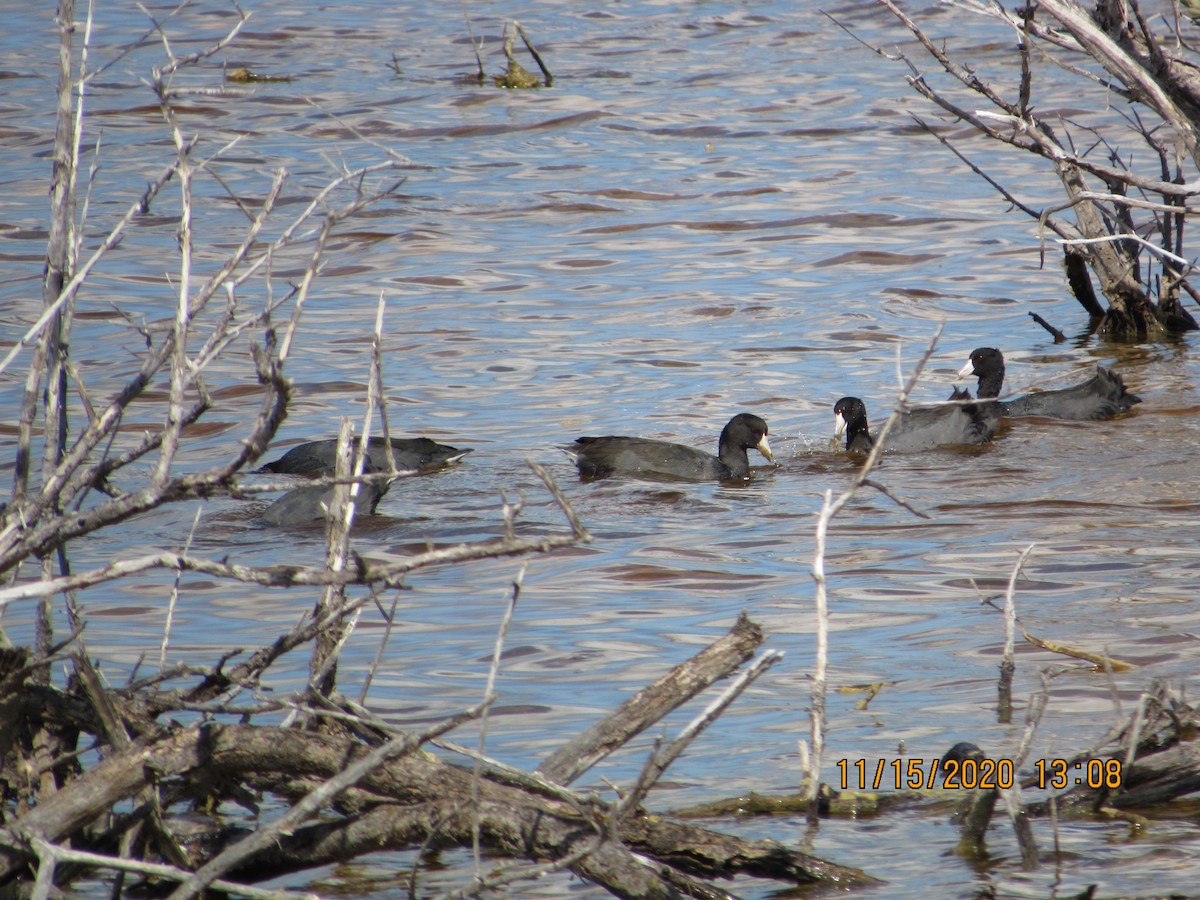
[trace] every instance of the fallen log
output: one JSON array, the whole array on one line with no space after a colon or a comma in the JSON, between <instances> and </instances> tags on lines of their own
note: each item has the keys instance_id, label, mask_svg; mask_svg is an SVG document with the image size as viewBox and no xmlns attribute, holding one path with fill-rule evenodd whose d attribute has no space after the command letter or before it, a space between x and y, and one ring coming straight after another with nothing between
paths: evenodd
<instances>
[{"instance_id":1,"label":"fallen log","mask_svg":"<svg viewBox=\"0 0 1200 900\"><path fill-rule=\"evenodd\" d=\"M186 847L188 869L178 868L176 898L193 897L213 880L255 882L388 849L470 847L476 833L489 852L515 860L561 865L623 897L728 896L713 880L745 875L793 884L824 883L848 886L875 882L858 869L836 865L772 841L742 839L556 785L539 772L516 778L483 765L472 767L443 759L420 746L479 713L485 704L410 735L369 717L352 737L344 732L210 721L184 728L141 721L122 750L112 746L105 758L60 785L0 831L0 884L24 879L61 844L79 851L111 852L143 823L184 803L199 807L228 797L248 806L256 793L284 797L294 805L274 822L259 822L257 830L231 829L214 821L205 840L168 841ZM555 772L575 775L747 659L762 640L761 628L743 616L729 633L643 691L551 758ZM104 690L104 716L96 708L96 682L62 692L42 686L39 696L45 718L66 717L106 734L120 729L122 715L162 708L161 703ZM159 862L156 842L146 841L140 851L148 862ZM20 691L16 678L3 683Z\"/></svg>"}]
</instances>

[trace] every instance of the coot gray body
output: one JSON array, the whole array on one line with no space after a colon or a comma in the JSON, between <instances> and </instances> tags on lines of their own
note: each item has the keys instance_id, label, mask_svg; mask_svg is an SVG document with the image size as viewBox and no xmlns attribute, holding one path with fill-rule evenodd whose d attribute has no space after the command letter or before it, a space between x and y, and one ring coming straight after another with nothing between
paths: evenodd
<instances>
[{"instance_id":1,"label":"coot gray body","mask_svg":"<svg viewBox=\"0 0 1200 900\"><path fill-rule=\"evenodd\" d=\"M1134 405L1141 402L1141 398L1128 392L1121 376L1107 368L1097 366L1095 373L1089 380L1069 388L1037 392L1006 401L997 401L1002 414L1010 417L1039 416L1070 420L1092 420L1113 418L1126 412ZM1004 355L998 349L985 347L974 350L960 373L961 378L974 375L978 378L978 398L983 399L999 398L1005 375Z\"/></svg>"},{"instance_id":2,"label":"coot gray body","mask_svg":"<svg viewBox=\"0 0 1200 900\"><path fill-rule=\"evenodd\" d=\"M696 448L672 442L615 435L577 438L575 447L570 449L580 473L584 478L602 478L617 474L694 481L706 481L748 477L750 468L747 450L756 449L772 463L774 459L767 440L768 426L764 419L752 414L742 413L733 417L721 432L717 456Z\"/></svg>"},{"instance_id":3,"label":"coot gray body","mask_svg":"<svg viewBox=\"0 0 1200 900\"><path fill-rule=\"evenodd\" d=\"M991 440L1000 417L993 402L980 403L958 403L935 407L912 410L901 415L888 435L887 449L899 452L915 452L944 446L981 444ZM844 397L835 403L835 438L846 436L846 450L868 452L874 444L874 437L870 434L865 405L858 397ZM952 399L963 399L961 394Z\"/></svg>"},{"instance_id":4,"label":"coot gray body","mask_svg":"<svg viewBox=\"0 0 1200 900\"><path fill-rule=\"evenodd\" d=\"M334 498L335 485L305 485L288 492L274 502L262 515L262 520L267 524L275 526L300 526L323 520L327 515ZM371 515L388 488L388 482L377 480L360 484L355 502L356 516Z\"/></svg>"},{"instance_id":5,"label":"coot gray body","mask_svg":"<svg viewBox=\"0 0 1200 900\"><path fill-rule=\"evenodd\" d=\"M325 476L333 474L337 452L337 439L328 439L303 443L291 448L280 458L264 465L256 472L265 473ZM419 470L445 466L456 462L472 451L441 444L426 437L411 438L391 438L396 467L400 470ZM376 435L368 440L368 471L385 471L387 466L385 438Z\"/></svg>"}]
</instances>

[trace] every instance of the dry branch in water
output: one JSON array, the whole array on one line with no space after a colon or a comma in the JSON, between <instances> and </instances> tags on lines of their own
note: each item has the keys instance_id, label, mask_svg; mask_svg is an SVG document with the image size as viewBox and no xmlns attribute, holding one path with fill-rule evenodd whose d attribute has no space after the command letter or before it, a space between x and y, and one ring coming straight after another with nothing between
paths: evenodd
<instances>
[{"instance_id":1,"label":"dry branch in water","mask_svg":"<svg viewBox=\"0 0 1200 900\"><path fill-rule=\"evenodd\" d=\"M1067 197L1063 204L1035 210L1018 199L1019 191L983 171L930 124L928 130L1018 209L1037 220L1040 241L1053 234L1062 248L1068 283L1096 329L1114 338L1139 339L1198 328L1195 320L1183 305L1184 296L1200 301L1191 279L1194 266L1184 254L1193 197L1200 193L1200 77L1196 73L1200 58L1177 31L1178 25L1155 19L1165 33L1154 32L1136 0L1101 0L1090 13L1071 0L1043 0L1012 10L984 0L956 0L956 8L993 18L1016 42L1012 48L1016 86L1007 91L994 85L1014 73L998 72L994 82L985 78L981 66L959 60L943 41L931 39L919 23L892 0L878 0L912 33L921 49L949 78L937 83L906 54L895 56L909 67L908 84L937 107L989 138L1042 157L1055 172ZM1048 62L1074 80L1075 104L1085 108L1070 119L1039 113L1039 70ZM1094 295L1089 269L1109 305L1105 309ZM1093 64L1090 69L1079 63L1081 54Z\"/></svg>"},{"instance_id":2,"label":"dry branch in water","mask_svg":"<svg viewBox=\"0 0 1200 900\"><path fill-rule=\"evenodd\" d=\"M99 735L105 719L138 737L86 771L76 771L23 815L11 816L0 836L0 884L22 876L37 856L46 864L57 857L43 845L98 851L115 844L157 809L163 813L156 826L170 830L169 810L182 804L229 800L245 805L262 792L281 795L293 803L287 812L251 832L228 833L222 820L211 820L208 840L188 842L185 858L172 863L197 870L193 876L179 869L168 876L184 882L173 896L188 897L219 877L227 882L261 880L388 848L469 846L475 827L492 852L532 860L570 859L571 869L622 896L667 896L677 887L716 897L725 893L704 881L741 873L788 882L870 883L866 874L811 857L774 842L745 840L652 815L623 799L609 804L594 794L571 792L544 776L515 773L505 767L454 765L419 749L421 745L480 714L483 705L446 719L418 733L401 732L345 703L335 721L352 724L359 737L272 726L223 723L218 719L240 712L219 699L218 686L228 683L215 669L188 693L145 684L103 693L113 712L102 715L82 685L66 691L28 685L33 666L24 653L10 653L0 680L0 705L21 730L7 733L14 746L26 743L35 722L52 723L55 730ZM737 666L761 641L761 629L743 616L731 632L662 679L662 697L644 696L599 724L587 740L573 742L554 755L558 769L575 773L598 758L597 748L615 749L611 735L630 737ZM184 729L161 718L191 708L206 698L211 716ZM154 804L138 805L135 800L146 791L157 792ZM133 801L134 812L113 818L111 810ZM21 773L8 767L3 772L11 790ZM340 705L333 696L334 707L308 709L318 719ZM151 844L140 852L154 863Z\"/></svg>"}]
</instances>

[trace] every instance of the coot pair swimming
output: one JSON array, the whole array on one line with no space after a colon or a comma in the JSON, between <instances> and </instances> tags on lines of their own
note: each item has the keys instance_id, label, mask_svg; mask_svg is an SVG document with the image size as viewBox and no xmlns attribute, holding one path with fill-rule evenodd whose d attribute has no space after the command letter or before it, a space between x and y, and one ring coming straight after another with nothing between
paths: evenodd
<instances>
[{"instance_id":1,"label":"coot pair swimming","mask_svg":"<svg viewBox=\"0 0 1200 900\"><path fill-rule=\"evenodd\" d=\"M959 373L959 377L978 376L977 400L973 403L968 392L955 389L950 398L954 402L938 408L914 410L901 415L889 435L888 448L901 451L918 451L956 444L979 444L990 440L1001 417L1039 416L1070 420L1089 420L1110 418L1124 413L1142 400L1127 390L1120 375L1098 365L1095 375L1087 381L1069 388L1035 393L1007 401L998 400L1004 378L1005 368L1003 354L995 348L977 348ZM835 404L835 436L846 435L846 449L855 451L868 452L875 442L868 429L865 405L857 397L844 397Z\"/></svg>"},{"instance_id":2,"label":"coot pair swimming","mask_svg":"<svg viewBox=\"0 0 1200 900\"><path fill-rule=\"evenodd\" d=\"M1009 417L1038 416L1069 420L1094 420L1111 418L1122 414L1141 401L1140 397L1128 392L1121 376L1104 367L1097 366L1095 374L1087 381L1069 388L1034 393L1007 401L997 401L1002 414ZM994 399L999 397L1005 375L1005 363L1003 355L998 349L985 347L973 350L967 363L959 373L960 377L975 375L978 379L977 395L981 399Z\"/></svg>"},{"instance_id":3,"label":"coot pair swimming","mask_svg":"<svg viewBox=\"0 0 1200 900\"><path fill-rule=\"evenodd\" d=\"M694 481L722 480L748 477L750 471L748 449L756 449L771 462L775 461L768 442L768 425L761 417L741 412L730 420L720 434L717 456L689 446L665 441L615 435L577 438L575 446L566 450L574 459L581 476L593 479L604 478L613 475L628 475Z\"/></svg>"},{"instance_id":4,"label":"coot pair swimming","mask_svg":"<svg viewBox=\"0 0 1200 900\"><path fill-rule=\"evenodd\" d=\"M333 500L335 487L331 485L308 485L289 491L273 503L261 516L265 523L277 526L297 526L324 519ZM327 439L303 443L292 448L280 458L262 466L255 472L323 477L333 476L336 464L337 439ZM440 444L427 437L390 439L397 470L421 471L447 466L473 451ZM390 486L390 481L370 480L360 484L355 500L356 515L371 515ZM385 437L370 437L363 471L367 473L384 472L388 469Z\"/></svg>"}]
</instances>

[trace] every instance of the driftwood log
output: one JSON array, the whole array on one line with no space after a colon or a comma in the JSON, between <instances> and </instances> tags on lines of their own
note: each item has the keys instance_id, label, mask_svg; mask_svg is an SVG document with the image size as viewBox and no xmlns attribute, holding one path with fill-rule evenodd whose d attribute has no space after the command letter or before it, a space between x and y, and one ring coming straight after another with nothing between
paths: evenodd
<instances>
[{"instance_id":1,"label":"driftwood log","mask_svg":"<svg viewBox=\"0 0 1200 900\"><path fill-rule=\"evenodd\" d=\"M6 757L2 775L9 796L28 796L32 750L49 735L63 748L72 736L89 735L104 759L87 769L72 761L55 767L54 787L7 816L0 834L0 883L54 875L55 848L132 857L150 864L177 866L172 876L183 883L172 897L192 896L219 878L224 889L388 849L470 846L476 832L491 854L543 863L562 863L578 874L624 897L727 896L712 880L743 874L790 883L866 884L874 880L861 871L823 861L773 841L747 840L616 804L562 786L673 709L742 665L762 643L762 630L743 615L729 633L631 699L624 706L552 755L534 775L487 763L476 768L437 756L420 746L479 714L482 705L416 734L399 732L346 702L333 721L357 720L356 734L207 720L185 728L162 718L192 706L179 691L160 691L152 685L115 692L84 676L66 690L30 683L36 670L24 652L8 652L0 684ZM234 830L219 819L185 841L174 833L171 815L184 808L209 808L226 799L257 810L265 793L286 799L293 807L277 821ZM59 877L76 877L77 867L60 867ZM222 683L210 673L197 673L205 684Z\"/></svg>"}]
</instances>

